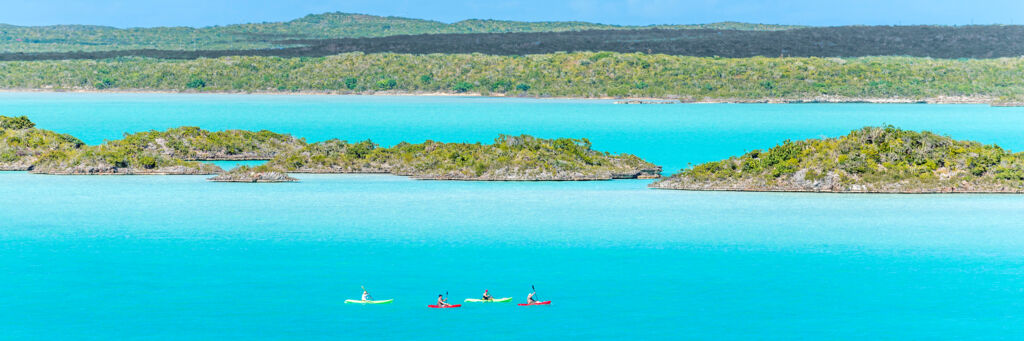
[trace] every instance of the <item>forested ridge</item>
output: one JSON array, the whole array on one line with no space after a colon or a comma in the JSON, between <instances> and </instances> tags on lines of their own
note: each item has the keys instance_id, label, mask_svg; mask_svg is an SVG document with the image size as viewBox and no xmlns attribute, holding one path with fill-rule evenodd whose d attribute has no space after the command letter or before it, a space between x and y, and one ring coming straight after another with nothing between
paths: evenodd
<instances>
[{"instance_id":1,"label":"forested ridge","mask_svg":"<svg viewBox=\"0 0 1024 341\"><path fill-rule=\"evenodd\" d=\"M291 39L323 39L377 37L404 35L458 33L549 32L588 30L610 30L648 28L682 29L771 30L789 29L797 26L752 24L731 22L689 25L620 26L573 21L559 22L530 22L470 19L450 24L429 20L335 12L309 15L291 21L254 23L196 28L188 27L123 28L89 25L19 26L0 24L0 52L60 52L152 49L161 50L230 50L290 47L281 41Z\"/></svg>"}]
</instances>

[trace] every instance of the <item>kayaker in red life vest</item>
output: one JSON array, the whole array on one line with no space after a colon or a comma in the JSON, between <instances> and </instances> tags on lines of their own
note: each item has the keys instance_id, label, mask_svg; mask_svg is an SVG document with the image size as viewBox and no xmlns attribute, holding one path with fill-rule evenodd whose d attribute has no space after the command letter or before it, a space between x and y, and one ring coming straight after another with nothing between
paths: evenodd
<instances>
[{"instance_id":1,"label":"kayaker in red life vest","mask_svg":"<svg viewBox=\"0 0 1024 341\"><path fill-rule=\"evenodd\" d=\"M489 301L493 300L493 298L489 293L487 289L486 288L482 298L485 301Z\"/></svg>"},{"instance_id":2,"label":"kayaker in red life vest","mask_svg":"<svg viewBox=\"0 0 1024 341\"><path fill-rule=\"evenodd\" d=\"M442 307L446 307L450 305L446 302L446 301L443 296L439 294L437 304L437 306Z\"/></svg>"}]
</instances>

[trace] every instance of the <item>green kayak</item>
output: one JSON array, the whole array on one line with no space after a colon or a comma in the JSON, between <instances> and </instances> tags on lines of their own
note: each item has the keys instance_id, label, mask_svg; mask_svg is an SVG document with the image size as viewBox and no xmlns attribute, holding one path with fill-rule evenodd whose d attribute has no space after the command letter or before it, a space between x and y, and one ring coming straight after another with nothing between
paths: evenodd
<instances>
[{"instance_id":1,"label":"green kayak","mask_svg":"<svg viewBox=\"0 0 1024 341\"><path fill-rule=\"evenodd\" d=\"M465 302L484 303L495 303L510 302L512 299L512 297L507 297L505 298L498 298L490 300L474 299L465 299Z\"/></svg>"},{"instance_id":2,"label":"green kayak","mask_svg":"<svg viewBox=\"0 0 1024 341\"><path fill-rule=\"evenodd\" d=\"M391 303L395 300L392 299L384 300L371 301L357 300L348 299L350 300L345 300L346 305L347 304L386 304Z\"/></svg>"}]
</instances>

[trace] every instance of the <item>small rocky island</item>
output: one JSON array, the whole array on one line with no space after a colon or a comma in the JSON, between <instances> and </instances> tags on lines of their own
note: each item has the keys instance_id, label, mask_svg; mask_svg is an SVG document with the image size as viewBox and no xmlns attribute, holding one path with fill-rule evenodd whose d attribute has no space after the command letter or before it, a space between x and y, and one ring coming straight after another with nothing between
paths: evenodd
<instances>
[{"instance_id":1,"label":"small rocky island","mask_svg":"<svg viewBox=\"0 0 1024 341\"><path fill-rule=\"evenodd\" d=\"M236 167L228 171L208 179L210 181L219 182L265 183L295 182L300 180L289 176L284 170L266 165L256 166L257 167L242 166Z\"/></svg>"},{"instance_id":2,"label":"small rocky island","mask_svg":"<svg viewBox=\"0 0 1024 341\"><path fill-rule=\"evenodd\" d=\"M651 184L651 188L666 189L715 191L778 191L801 192L888 193L1024 193L1024 153L1013 153L994 145L984 145L977 142L961 141L929 132L917 132L886 127L866 127L842 137L799 141L787 141L766 151L756 150L740 156L696 166Z\"/></svg>"}]
</instances>

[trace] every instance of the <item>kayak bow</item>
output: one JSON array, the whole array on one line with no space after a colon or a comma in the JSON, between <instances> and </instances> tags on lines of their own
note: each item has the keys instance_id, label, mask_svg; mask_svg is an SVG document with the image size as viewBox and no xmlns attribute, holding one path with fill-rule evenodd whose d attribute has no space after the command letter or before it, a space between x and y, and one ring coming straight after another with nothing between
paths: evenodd
<instances>
[{"instance_id":1,"label":"kayak bow","mask_svg":"<svg viewBox=\"0 0 1024 341\"><path fill-rule=\"evenodd\" d=\"M373 300L366 301L362 300L356 300L350 299L345 301L346 304L386 304L391 303L395 300L394 299L382 300L373 301Z\"/></svg>"}]
</instances>

